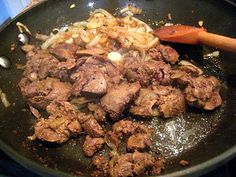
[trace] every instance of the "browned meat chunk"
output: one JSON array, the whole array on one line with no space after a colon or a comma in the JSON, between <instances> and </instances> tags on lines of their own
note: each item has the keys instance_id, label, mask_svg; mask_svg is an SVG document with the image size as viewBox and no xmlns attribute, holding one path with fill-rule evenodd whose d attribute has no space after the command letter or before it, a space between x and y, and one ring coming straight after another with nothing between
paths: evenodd
<instances>
[{"instance_id":1,"label":"browned meat chunk","mask_svg":"<svg viewBox=\"0 0 236 177\"><path fill-rule=\"evenodd\" d=\"M154 164L150 172L151 175L157 175L161 174L161 172L165 169L165 165L164 167L166 161L165 158L161 157L156 157L154 160Z\"/></svg>"},{"instance_id":2,"label":"browned meat chunk","mask_svg":"<svg viewBox=\"0 0 236 177\"><path fill-rule=\"evenodd\" d=\"M146 125L140 123L127 120L121 120L119 121L114 124L113 123L112 129L114 133L118 135L118 136L122 138L122 135L131 135L137 133L145 133L150 134L152 133L152 129L147 127Z\"/></svg>"},{"instance_id":3,"label":"browned meat chunk","mask_svg":"<svg viewBox=\"0 0 236 177\"><path fill-rule=\"evenodd\" d=\"M85 155L89 157L91 157L98 151L102 148L104 143L105 143L103 138L93 138L87 135L83 146L83 150Z\"/></svg>"},{"instance_id":4,"label":"browned meat chunk","mask_svg":"<svg viewBox=\"0 0 236 177\"><path fill-rule=\"evenodd\" d=\"M111 118L116 119L124 110L130 101L132 101L140 89L140 87L141 87L139 83L135 83L129 84L124 83L119 85L114 86L108 90L107 94L101 98L101 104L105 111L108 112Z\"/></svg>"},{"instance_id":5,"label":"browned meat chunk","mask_svg":"<svg viewBox=\"0 0 236 177\"><path fill-rule=\"evenodd\" d=\"M113 164L112 164L113 166L109 168L109 173L111 177L124 177L133 176L133 172L134 164L133 165L132 161L133 163L132 154L126 153L128 154L124 154L119 157L117 161Z\"/></svg>"},{"instance_id":6,"label":"browned meat chunk","mask_svg":"<svg viewBox=\"0 0 236 177\"><path fill-rule=\"evenodd\" d=\"M125 135L129 135L133 134L136 130L137 126L134 122L127 120L119 120L121 121L114 123L116 124L113 124L112 128L113 132L117 134L119 137L123 135L123 134Z\"/></svg>"},{"instance_id":7,"label":"browned meat chunk","mask_svg":"<svg viewBox=\"0 0 236 177\"><path fill-rule=\"evenodd\" d=\"M108 161L108 160L101 156L95 156L92 161L93 166L97 169L96 170L92 172L91 176L94 177L103 177L108 175L109 166Z\"/></svg>"},{"instance_id":8,"label":"browned meat chunk","mask_svg":"<svg viewBox=\"0 0 236 177\"><path fill-rule=\"evenodd\" d=\"M66 115L72 119L77 119L78 117L78 111L76 107L70 103L68 102L59 101L55 101L53 102L46 107L46 111L50 114L52 115L56 115L60 116L62 115Z\"/></svg>"},{"instance_id":9,"label":"browned meat chunk","mask_svg":"<svg viewBox=\"0 0 236 177\"><path fill-rule=\"evenodd\" d=\"M66 119L60 118L56 119L54 118L50 118L48 119L41 119L35 126L35 134L37 138L43 141L54 142L58 143L62 143L68 140L70 135L69 131L63 127L67 127L67 123Z\"/></svg>"},{"instance_id":10,"label":"browned meat chunk","mask_svg":"<svg viewBox=\"0 0 236 177\"><path fill-rule=\"evenodd\" d=\"M58 58L63 59L71 59L76 58L76 53L79 48L77 45L64 43L59 43L61 44L58 44L54 47L50 49L50 53L51 53L57 56Z\"/></svg>"},{"instance_id":11,"label":"browned meat chunk","mask_svg":"<svg viewBox=\"0 0 236 177\"><path fill-rule=\"evenodd\" d=\"M169 64L167 64L162 61L159 61L152 60L148 61L145 61L138 64L135 64L129 67L126 71L125 75L129 82L134 82L139 81L141 85L146 87L152 84L153 85L167 85L171 83L170 76L171 68Z\"/></svg>"},{"instance_id":12,"label":"browned meat chunk","mask_svg":"<svg viewBox=\"0 0 236 177\"><path fill-rule=\"evenodd\" d=\"M97 121L92 115L83 113L79 113L78 117L79 121L81 124L86 133L87 134L93 137L100 137L104 135L104 132L102 128Z\"/></svg>"},{"instance_id":13,"label":"browned meat chunk","mask_svg":"<svg viewBox=\"0 0 236 177\"><path fill-rule=\"evenodd\" d=\"M135 105L131 107L130 112L134 114L135 115L143 116L144 117L157 116L159 115L159 111L158 111L156 103L158 99L159 98L157 94L150 89L141 89L138 97L135 101Z\"/></svg>"},{"instance_id":14,"label":"browned meat chunk","mask_svg":"<svg viewBox=\"0 0 236 177\"><path fill-rule=\"evenodd\" d=\"M106 113L102 108L100 104L89 103L88 105L88 109L92 112L93 112L93 115L95 119L99 122L105 122L106 120Z\"/></svg>"},{"instance_id":15,"label":"browned meat chunk","mask_svg":"<svg viewBox=\"0 0 236 177\"><path fill-rule=\"evenodd\" d=\"M77 96L81 94L81 93L87 95L85 94L96 95L103 95L106 93L107 89L107 83L104 77L104 76L99 70L90 68L84 68L87 69L83 71L82 69L78 72L76 74L77 79L73 86L72 90L72 94ZM75 73L74 76L75 78Z\"/></svg>"},{"instance_id":16,"label":"browned meat chunk","mask_svg":"<svg viewBox=\"0 0 236 177\"><path fill-rule=\"evenodd\" d=\"M127 148L129 151L133 151L136 150L141 151L148 150L150 147L152 142L151 140L151 136L150 134L138 133L137 134L130 136L127 142Z\"/></svg>"},{"instance_id":17,"label":"browned meat chunk","mask_svg":"<svg viewBox=\"0 0 236 177\"><path fill-rule=\"evenodd\" d=\"M89 94L94 93L98 95L102 95L106 93L107 89L107 84L105 79L102 74L103 73L98 72L98 73L95 72L94 74L90 76L91 78L85 85L82 90L82 92L86 94L87 93Z\"/></svg>"},{"instance_id":18,"label":"browned meat chunk","mask_svg":"<svg viewBox=\"0 0 236 177\"><path fill-rule=\"evenodd\" d=\"M107 83L104 77L99 71L93 70L88 69L86 72L80 71L80 73L76 73L77 75L77 80L74 84L72 90L72 95L78 96L82 94L94 96L101 96L105 94L107 90Z\"/></svg>"},{"instance_id":19,"label":"browned meat chunk","mask_svg":"<svg viewBox=\"0 0 236 177\"><path fill-rule=\"evenodd\" d=\"M119 139L118 135L111 131L109 131L105 134L105 138L104 138L107 145L112 149L117 149L120 142L119 143Z\"/></svg>"},{"instance_id":20,"label":"browned meat chunk","mask_svg":"<svg viewBox=\"0 0 236 177\"><path fill-rule=\"evenodd\" d=\"M87 134L93 137L102 137L104 134L104 132L102 128L98 123L96 119L92 118L87 119L84 123L81 124L83 128Z\"/></svg>"},{"instance_id":21,"label":"browned meat chunk","mask_svg":"<svg viewBox=\"0 0 236 177\"><path fill-rule=\"evenodd\" d=\"M123 55L123 63L122 63L124 68L128 68L133 65L139 64L141 61L141 57L138 51L132 50L127 53Z\"/></svg>"},{"instance_id":22,"label":"browned meat chunk","mask_svg":"<svg viewBox=\"0 0 236 177\"><path fill-rule=\"evenodd\" d=\"M171 74L171 78L173 82L173 84L179 86L181 89L184 88L191 82L192 78L191 73L188 73L184 71L180 70L172 70Z\"/></svg>"},{"instance_id":23,"label":"browned meat chunk","mask_svg":"<svg viewBox=\"0 0 236 177\"><path fill-rule=\"evenodd\" d=\"M27 52L26 57L27 61L23 75L23 76L27 78L31 81L34 81L40 79L45 79L48 75L49 77L51 73L56 72L56 66L58 65L59 61L54 57L47 52L36 48L31 49L33 50L25 49ZM26 46L25 48L27 48Z\"/></svg>"},{"instance_id":24,"label":"browned meat chunk","mask_svg":"<svg viewBox=\"0 0 236 177\"><path fill-rule=\"evenodd\" d=\"M120 82L122 77L118 69L111 63L100 57L84 57L80 59L79 58L77 70L71 75L72 80L76 81L75 82L73 86L72 93L74 95L80 95L81 93L97 95L101 95L105 94L109 85L114 83L118 83Z\"/></svg>"},{"instance_id":25,"label":"browned meat chunk","mask_svg":"<svg viewBox=\"0 0 236 177\"><path fill-rule=\"evenodd\" d=\"M78 62L78 67L76 71L72 76L71 78L74 80L77 80L76 73L80 71L80 70L84 70L84 71L88 70L88 68L95 70L99 70L104 76L109 86L110 82L112 84L117 84L121 82L122 76L118 68L109 61L104 58L96 56L92 56L88 57L84 57L79 59Z\"/></svg>"},{"instance_id":26,"label":"browned meat chunk","mask_svg":"<svg viewBox=\"0 0 236 177\"><path fill-rule=\"evenodd\" d=\"M202 108L206 110L212 110L222 104L222 100L220 94L219 95L220 86L220 82L214 77L212 76L208 77L200 76L196 78L192 78L191 82L190 83L186 88L184 91L185 95L185 97L189 105L198 107Z\"/></svg>"},{"instance_id":27,"label":"browned meat chunk","mask_svg":"<svg viewBox=\"0 0 236 177\"><path fill-rule=\"evenodd\" d=\"M58 79L48 78L47 79L40 81L35 81L31 83L28 85L22 86L21 89L23 95L29 102L29 103L38 108L45 108L51 101L56 100L65 101L69 98L70 94L71 86L69 83L60 82Z\"/></svg>"},{"instance_id":28,"label":"browned meat chunk","mask_svg":"<svg viewBox=\"0 0 236 177\"><path fill-rule=\"evenodd\" d=\"M145 171L149 168L151 168L154 164L154 159L150 154L146 153L141 153L137 151L136 150L133 154L133 160L134 166L133 171L136 175L140 175L145 174Z\"/></svg>"},{"instance_id":29,"label":"browned meat chunk","mask_svg":"<svg viewBox=\"0 0 236 177\"><path fill-rule=\"evenodd\" d=\"M159 97L159 99L157 101L158 109L161 115L166 118L176 116L184 112L185 110L186 105L184 95L181 90L174 88L170 86L159 86L154 89L154 91Z\"/></svg>"},{"instance_id":30,"label":"browned meat chunk","mask_svg":"<svg viewBox=\"0 0 236 177\"><path fill-rule=\"evenodd\" d=\"M103 170L104 172L104 168L106 171L108 168L108 160L101 156L95 156L92 161L92 163L95 167L95 168L99 170Z\"/></svg>"},{"instance_id":31,"label":"browned meat chunk","mask_svg":"<svg viewBox=\"0 0 236 177\"><path fill-rule=\"evenodd\" d=\"M68 102L52 102L47 108L47 110L50 115L48 119L40 119L38 123L36 124L35 129L35 134L38 139L45 141L58 143L62 143L68 140L71 136L75 136L82 132L82 129L80 124L77 118L74 106L73 106Z\"/></svg>"},{"instance_id":32,"label":"browned meat chunk","mask_svg":"<svg viewBox=\"0 0 236 177\"><path fill-rule=\"evenodd\" d=\"M181 88L185 88L188 84L190 84L193 77L197 77L203 74L203 71L198 67L187 61L183 60L182 59L179 63L180 66L175 70L172 70L171 74L171 78L174 82L173 83Z\"/></svg>"},{"instance_id":33,"label":"browned meat chunk","mask_svg":"<svg viewBox=\"0 0 236 177\"><path fill-rule=\"evenodd\" d=\"M150 49L149 51L149 55L155 60L163 60L168 62L172 64L176 63L179 59L179 54L175 51L177 50L175 50L169 46L161 45L160 45L155 48Z\"/></svg>"},{"instance_id":34,"label":"browned meat chunk","mask_svg":"<svg viewBox=\"0 0 236 177\"><path fill-rule=\"evenodd\" d=\"M71 135L73 134L77 134L83 131L82 130L82 129L79 122L76 120L70 120L66 117L54 117L53 115L46 119L42 119L36 124L35 129L35 134L38 139L45 141L58 143L62 143L68 140Z\"/></svg>"},{"instance_id":35,"label":"browned meat chunk","mask_svg":"<svg viewBox=\"0 0 236 177\"><path fill-rule=\"evenodd\" d=\"M154 90L148 89L141 89L139 97L135 100L135 104L130 110L130 112L136 115L147 117L152 116L162 115L166 118L176 116L185 111L185 99L183 93L178 89L174 88L170 86L159 86L154 88Z\"/></svg>"},{"instance_id":36,"label":"browned meat chunk","mask_svg":"<svg viewBox=\"0 0 236 177\"><path fill-rule=\"evenodd\" d=\"M99 170L96 170L91 173L91 177L104 177L108 175L104 174L104 172Z\"/></svg>"},{"instance_id":37,"label":"browned meat chunk","mask_svg":"<svg viewBox=\"0 0 236 177\"><path fill-rule=\"evenodd\" d=\"M129 153L120 155L116 161L113 159L109 162L113 161L110 165L109 173L111 177L119 177L138 176L148 174L148 173L151 168L152 171L150 172L157 172L157 170L162 170L160 169L164 168L164 163L161 164L159 159L157 158L152 157L150 154L146 153L141 153L137 151L133 152L135 153Z\"/></svg>"},{"instance_id":38,"label":"browned meat chunk","mask_svg":"<svg viewBox=\"0 0 236 177\"><path fill-rule=\"evenodd\" d=\"M135 121L136 127L135 133L141 133L150 134L151 135L153 131L153 129L148 127L144 124L143 124L136 122Z\"/></svg>"},{"instance_id":39,"label":"browned meat chunk","mask_svg":"<svg viewBox=\"0 0 236 177\"><path fill-rule=\"evenodd\" d=\"M82 127L86 133L87 134L93 137L100 137L104 135L104 132L102 128L94 118L93 116L88 114L82 113L77 110L76 110L75 106L73 106L70 104L64 104L64 105L63 109L60 109L60 107L56 107L52 104L47 107L47 112L51 114L58 115L56 114L61 115L66 114L72 119L77 119L80 123Z\"/></svg>"},{"instance_id":40,"label":"browned meat chunk","mask_svg":"<svg viewBox=\"0 0 236 177\"><path fill-rule=\"evenodd\" d=\"M58 61L54 56L50 54L46 51L40 49L33 46L31 46L27 45L21 48L28 53L26 55L27 61L23 75L25 77L30 81L40 80L44 79L49 76L58 78L64 80L68 79L68 70L72 69L76 64L75 59L72 59L64 61Z\"/></svg>"}]
</instances>

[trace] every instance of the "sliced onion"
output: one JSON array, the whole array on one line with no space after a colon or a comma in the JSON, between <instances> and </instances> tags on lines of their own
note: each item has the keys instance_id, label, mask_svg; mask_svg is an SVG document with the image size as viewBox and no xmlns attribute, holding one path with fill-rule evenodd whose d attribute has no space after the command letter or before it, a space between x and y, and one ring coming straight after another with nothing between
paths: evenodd
<instances>
[{"instance_id":1,"label":"sliced onion","mask_svg":"<svg viewBox=\"0 0 236 177\"><path fill-rule=\"evenodd\" d=\"M29 30L27 26L20 22L17 22L16 25L21 33L25 32L24 31L31 35L32 35L31 31Z\"/></svg>"},{"instance_id":2,"label":"sliced onion","mask_svg":"<svg viewBox=\"0 0 236 177\"><path fill-rule=\"evenodd\" d=\"M145 26L146 30L147 33L152 32L153 32L153 30L149 25L138 19L134 17L130 17L138 23Z\"/></svg>"},{"instance_id":3,"label":"sliced onion","mask_svg":"<svg viewBox=\"0 0 236 177\"><path fill-rule=\"evenodd\" d=\"M101 13L105 15L106 17L111 18L115 18L115 17L105 10L103 9L97 9L90 15L93 16L98 13Z\"/></svg>"},{"instance_id":4,"label":"sliced onion","mask_svg":"<svg viewBox=\"0 0 236 177\"><path fill-rule=\"evenodd\" d=\"M33 141L37 139L35 138L37 138L35 134L32 135L27 137L30 141Z\"/></svg>"},{"instance_id":5,"label":"sliced onion","mask_svg":"<svg viewBox=\"0 0 236 177\"><path fill-rule=\"evenodd\" d=\"M84 21L80 21L82 22L77 22L73 23L73 26L78 27L86 27L88 22Z\"/></svg>"},{"instance_id":6,"label":"sliced onion","mask_svg":"<svg viewBox=\"0 0 236 177\"><path fill-rule=\"evenodd\" d=\"M90 39L88 35L87 31L86 31L82 29L79 30L81 31L79 31L81 39L86 43L90 42Z\"/></svg>"},{"instance_id":7,"label":"sliced onion","mask_svg":"<svg viewBox=\"0 0 236 177\"><path fill-rule=\"evenodd\" d=\"M0 97L3 104L5 108L9 108L7 107L11 106L10 102L8 101L7 96L1 89L0 87Z\"/></svg>"},{"instance_id":8,"label":"sliced onion","mask_svg":"<svg viewBox=\"0 0 236 177\"><path fill-rule=\"evenodd\" d=\"M120 13L125 13L129 14L126 12L129 12L133 14L141 14L142 10L143 9L137 8L135 7L130 4L128 4L127 7L124 8L120 10Z\"/></svg>"},{"instance_id":9,"label":"sliced onion","mask_svg":"<svg viewBox=\"0 0 236 177\"><path fill-rule=\"evenodd\" d=\"M50 46L53 44L55 44L60 38L60 34L58 33L55 35L53 35L42 44L41 48L44 50L45 50Z\"/></svg>"},{"instance_id":10,"label":"sliced onion","mask_svg":"<svg viewBox=\"0 0 236 177\"><path fill-rule=\"evenodd\" d=\"M154 38L152 41L145 45L139 44L133 44L135 48L139 49L143 49L147 50L156 46L159 44L159 39L158 38Z\"/></svg>"},{"instance_id":11,"label":"sliced onion","mask_svg":"<svg viewBox=\"0 0 236 177\"><path fill-rule=\"evenodd\" d=\"M31 113L38 119L42 116L41 115L37 109L31 106L29 106L30 108Z\"/></svg>"},{"instance_id":12,"label":"sliced onion","mask_svg":"<svg viewBox=\"0 0 236 177\"><path fill-rule=\"evenodd\" d=\"M100 33L99 35L95 36L95 38L89 42L86 46L86 48L91 48L98 44L100 41L102 36Z\"/></svg>"},{"instance_id":13,"label":"sliced onion","mask_svg":"<svg viewBox=\"0 0 236 177\"><path fill-rule=\"evenodd\" d=\"M179 63L180 66L181 64L182 69L190 70L191 71L198 74L198 75L202 75L203 73L203 71L199 68L191 63L185 60L181 60Z\"/></svg>"},{"instance_id":14,"label":"sliced onion","mask_svg":"<svg viewBox=\"0 0 236 177\"><path fill-rule=\"evenodd\" d=\"M117 150L112 150L110 153L112 154L112 158L109 162L109 164L110 168L114 167L119 158L119 154L118 154Z\"/></svg>"},{"instance_id":15,"label":"sliced onion","mask_svg":"<svg viewBox=\"0 0 236 177\"><path fill-rule=\"evenodd\" d=\"M36 33L35 36L35 38L42 41L46 41L50 36L49 36L42 34Z\"/></svg>"}]
</instances>

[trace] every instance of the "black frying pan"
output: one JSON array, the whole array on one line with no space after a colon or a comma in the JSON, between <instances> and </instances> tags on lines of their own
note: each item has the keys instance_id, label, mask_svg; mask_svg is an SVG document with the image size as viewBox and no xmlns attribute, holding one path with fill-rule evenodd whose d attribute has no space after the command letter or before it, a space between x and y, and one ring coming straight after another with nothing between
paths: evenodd
<instances>
[{"instance_id":1,"label":"black frying pan","mask_svg":"<svg viewBox=\"0 0 236 177\"><path fill-rule=\"evenodd\" d=\"M4 28L0 31L0 55L4 55L10 58L13 66L8 70L0 69L0 87L6 92L11 103L15 103L10 108L6 109L0 103L0 148L11 157L27 168L39 174L51 176L66 176L70 175L89 176L92 169L90 160L83 155L81 148L84 137L73 139L66 143L61 145L44 144L38 141L31 142L27 140L27 136L33 134L33 127L35 120L28 109L18 89L17 84L20 80L22 71L16 69L15 64L22 64L26 63L24 55L18 47L15 52L10 52L10 44L15 43L18 32L15 23L19 21L27 25L33 33L39 32L47 34L55 27L60 27L69 23L82 20L88 18L88 12L96 8L103 8L113 13L117 11L117 8L122 8L128 3L133 3L143 9L143 14L138 17L147 22L161 21L168 22L167 17L168 12L172 14L173 23L179 23L196 26L199 20L204 20L204 26L208 31L225 35L232 37L236 37L236 8L222 0L149 0L145 1L107 0L92 1L84 0L51 0L39 5L19 16ZM204 60L203 54L215 50L209 48L198 46L175 45L182 58L186 58L186 54L196 64L201 67L208 73L216 76L221 79L223 83L222 94L224 101L223 107L211 112L204 112L195 109L189 110L181 117L165 120L158 118L145 122L155 128L153 151L159 151L168 158L168 164L163 176L173 177L180 176L197 176L223 163L233 157L236 153L236 87L234 74L236 74L236 56L232 54L221 51L220 58ZM190 161L190 166L184 168L179 166L178 162L181 158ZM68 8L74 3L76 7L72 9Z\"/></svg>"}]
</instances>

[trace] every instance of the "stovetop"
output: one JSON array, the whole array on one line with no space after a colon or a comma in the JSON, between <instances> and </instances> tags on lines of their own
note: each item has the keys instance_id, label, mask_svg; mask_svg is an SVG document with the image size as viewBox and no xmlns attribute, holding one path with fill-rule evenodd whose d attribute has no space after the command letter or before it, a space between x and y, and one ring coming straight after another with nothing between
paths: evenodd
<instances>
[{"instance_id":1,"label":"stovetop","mask_svg":"<svg viewBox=\"0 0 236 177\"><path fill-rule=\"evenodd\" d=\"M40 177L40 176L30 171L23 167L22 166L11 159L5 154L1 151L0 152L0 176L13 177ZM202 176L200 177L236 177L236 158L235 158L226 164L214 170L209 173Z\"/></svg>"}]
</instances>

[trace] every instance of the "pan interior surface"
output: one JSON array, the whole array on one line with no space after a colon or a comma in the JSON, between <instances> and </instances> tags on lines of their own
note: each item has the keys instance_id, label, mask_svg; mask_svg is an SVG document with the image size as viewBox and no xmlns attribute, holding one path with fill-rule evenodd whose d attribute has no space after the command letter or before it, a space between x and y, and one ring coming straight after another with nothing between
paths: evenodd
<instances>
[{"instance_id":1,"label":"pan interior surface","mask_svg":"<svg viewBox=\"0 0 236 177\"><path fill-rule=\"evenodd\" d=\"M55 174L58 170L61 175L69 174L81 176L89 176L92 170L91 160L83 155L82 148L84 137L72 139L65 143L60 145L43 143L38 141L30 141L26 138L34 132L33 126L36 121L27 107L17 85L21 78L22 71L15 68L17 64L26 64L25 56L18 46L14 52L10 52L10 45L16 42L18 31L15 25L17 21L21 22L29 28L33 34L37 32L48 34L53 28L68 25L74 22L83 20L88 18L90 11L98 8L102 8L112 13L117 12L129 3L133 4L143 9L143 13L137 17L154 27L158 26L169 21L166 14L171 13L172 19L171 23L179 23L197 26L199 20L204 21L204 26L208 31L236 38L235 30L236 28L236 8L222 1L206 0L191 0L187 1L183 0L163 0L133 1L117 0L113 1L105 0L98 1L76 0L68 0L64 1L57 0L53 1L48 1L34 8L18 17L0 32L0 54L9 57L13 66L9 69L0 69L0 87L7 95L12 106L6 109L0 103L0 146L6 152L14 152L18 157L18 161L29 168L42 174ZM188 59L203 69L209 74L216 76L222 80L222 95L224 102L223 106L211 112L205 112L195 109L188 109L186 113L178 117L165 120L160 118L154 118L143 122L154 128L153 145L152 151L164 155L168 161L166 169L163 174L168 174L173 173L173 176L187 176L188 171L192 166L198 165L223 153L231 148L236 152L236 121L235 117L236 113L236 55L221 51L219 58L204 59L203 55L216 49L214 49L198 46L172 45L180 54L182 59ZM190 166L184 168L179 166L178 162L181 158L190 161ZM45 167L40 167L34 163L44 164ZM71 9L70 4L75 4L75 8ZM53 169L57 171L54 171L48 170L48 166ZM27 158L22 160L21 156ZM176 170L180 172L175 175ZM203 165L201 169L205 169ZM229 158L225 156L224 159ZM199 174L203 172L198 171Z\"/></svg>"}]
</instances>

